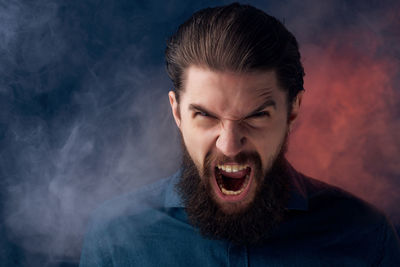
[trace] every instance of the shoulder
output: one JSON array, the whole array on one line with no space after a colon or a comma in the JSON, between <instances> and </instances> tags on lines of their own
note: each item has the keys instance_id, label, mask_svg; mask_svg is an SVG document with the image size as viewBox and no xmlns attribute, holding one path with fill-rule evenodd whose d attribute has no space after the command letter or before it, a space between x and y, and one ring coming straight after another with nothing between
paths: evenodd
<instances>
[{"instance_id":1,"label":"shoulder","mask_svg":"<svg viewBox=\"0 0 400 267\"><path fill-rule=\"evenodd\" d=\"M162 231L163 227L162 221L165 220L165 196L169 185L174 176L159 180L156 182L129 193L119 196L107 201L94 211L89 221L84 240L81 257L80 266L109 266L113 265L114 255L126 250L130 253L135 253L136 245L140 244L140 239L137 237L142 234L150 234ZM122 260L127 259L124 256ZM126 263L120 265L126 265Z\"/></svg>"},{"instance_id":2,"label":"shoulder","mask_svg":"<svg viewBox=\"0 0 400 267\"><path fill-rule=\"evenodd\" d=\"M309 203L309 209L312 211L319 211L329 213L336 216L340 215L350 221L353 219L359 221L359 222L380 223L386 219L384 213L370 203L341 188L329 184L301 174L301 179L305 189Z\"/></svg>"},{"instance_id":3,"label":"shoulder","mask_svg":"<svg viewBox=\"0 0 400 267\"><path fill-rule=\"evenodd\" d=\"M142 187L133 191L111 199L105 202L94 211L90 219L88 230L90 231L103 233L116 231L127 230L126 227L137 230L141 228L141 226L145 226L164 214L167 189L171 182L174 176L161 179L154 183Z\"/></svg>"},{"instance_id":4,"label":"shoulder","mask_svg":"<svg viewBox=\"0 0 400 267\"><path fill-rule=\"evenodd\" d=\"M300 178L306 192L309 204L309 215L315 223L312 227L315 230L331 233L329 242L334 243L332 240L340 240L341 247L345 247L346 243L352 250L354 254L358 250L366 257L371 258L376 265L397 262L396 267L400 260L400 243L395 229L390 221L385 214L373 205L342 189L300 174ZM356 251L355 247L359 248Z\"/></svg>"},{"instance_id":5,"label":"shoulder","mask_svg":"<svg viewBox=\"0 0 400 267\"><path fill-rule=\"evenodd\" d=\"M392 247L399 247L397 234L392 224L386 215L379 209L372 204L340 188L306 176L302 175L305 190L307 193L309 205L309 211L312 218L334 232L342 236L346 236L354 240L362 241L366 244L374 244L376 252L382 250L387 243L388 239L392 239L395 245Z\"/></svg>"}]
</instances>

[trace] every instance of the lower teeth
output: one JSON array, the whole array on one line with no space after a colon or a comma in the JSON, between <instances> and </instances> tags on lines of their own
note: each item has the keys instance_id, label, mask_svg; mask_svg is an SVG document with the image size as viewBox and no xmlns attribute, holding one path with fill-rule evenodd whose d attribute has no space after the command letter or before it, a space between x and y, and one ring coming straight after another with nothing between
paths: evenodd
<instances>
[{"instance_id":1,"label":"lower teeth","mask_svg":"<svg viewBox=\"0 0 400 267\"><path fill-rule=\"evenodd\" d=\"M223 182L219 182L218 184L220 188L222 193L226 195L238 195L243 192L243 191L246 187L248 183L249 179L249 175L247 174L245 178L245 180L240 190L236 191L226 190L228 189L223 188L222 183Z\"/></svg>"}]
</instances>

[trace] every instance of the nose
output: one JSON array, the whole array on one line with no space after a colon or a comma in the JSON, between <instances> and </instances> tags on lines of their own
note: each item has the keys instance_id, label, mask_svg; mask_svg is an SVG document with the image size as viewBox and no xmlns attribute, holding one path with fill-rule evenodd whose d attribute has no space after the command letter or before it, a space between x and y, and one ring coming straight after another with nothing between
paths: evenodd
<instances>
[{"instance_id":1,"label":"nose","mask_svg":"<svg viewBox=\"0 0 400 267\"><path fill-rule=\"evenodd\" d=\"M228 121L223 123L222 123L219 135L216 141L216 146L218 150L226 156L233 157L237 155L242 149L244 145L246 140L240 130L238 123L235 121Z\"/></svg>"}]
</instances>

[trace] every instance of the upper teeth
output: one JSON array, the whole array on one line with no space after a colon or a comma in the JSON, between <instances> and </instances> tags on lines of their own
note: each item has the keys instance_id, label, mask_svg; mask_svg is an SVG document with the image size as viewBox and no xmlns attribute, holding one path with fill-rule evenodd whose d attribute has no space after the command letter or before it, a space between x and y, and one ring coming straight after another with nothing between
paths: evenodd
<instances>
[{"instance_id":1,"label":"upper teeth","mask_svg":"<svg viewBox=\"0 0 400 267\"><path fill-rule=\"evenodd\" d=\"M240 165L217 165L218 168L221 169L226 172L237 172L245 169L249 166L248 165L242 164Z\"/></svg>"}]
</instances>

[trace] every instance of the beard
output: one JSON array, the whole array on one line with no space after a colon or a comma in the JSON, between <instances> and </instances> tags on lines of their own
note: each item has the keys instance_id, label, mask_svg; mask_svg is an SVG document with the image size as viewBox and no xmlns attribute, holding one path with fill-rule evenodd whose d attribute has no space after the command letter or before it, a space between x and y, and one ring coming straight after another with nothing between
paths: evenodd
<instances>
[{"instance_id":1,"label":"beard","mask_svg":"<svg viewBox=\"0 0 400 267\"><path fill-rule=\"evenodd\" d=\"M270 158L267 166L271 166L265 171L262 170L262 164L260 155L255 152L238 154L235 158L235 162L251 161L255 163L254 178L257 185L256 191L253 199L251 203L245 207L234 212L225 212L213 197L213 190L211 186L210 180L214 179L211 167L211 162L216 159L209 152L205 157L203 170L199 171L184 145L183 148L182 177L176 186L185 206L189 221L193 225L198 228L203 236L213 239L226 240L239 245L254 245L259 244L269 238L275 228L283 219L287 204L289 194L288 191L289 184L288 169L288 163L284 157L287 147L288 133L287 133L276 154Z\"/></svg>"}]
</instances>

